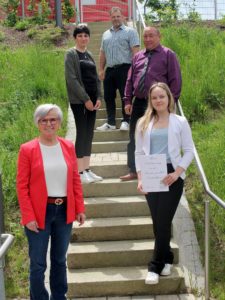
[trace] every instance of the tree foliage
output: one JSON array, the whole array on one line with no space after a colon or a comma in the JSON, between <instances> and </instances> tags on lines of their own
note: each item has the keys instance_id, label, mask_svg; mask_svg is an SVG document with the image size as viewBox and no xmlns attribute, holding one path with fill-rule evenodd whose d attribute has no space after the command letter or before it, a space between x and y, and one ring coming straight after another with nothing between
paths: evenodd
<instances>
[{"instance_id":1,"label":"tree foliage","mask_svg":"<svg viewBox=\"0 0 225 300\"><path fill-rule=\"evenodd\" d=\"M173 11L173 14L175 19L177 18L177 14L178 6L176 2L176 0L140 0L141 3L144 3L144 13L146 16L146 9L147 7L151 9L153 13L157 13L158 11L163 12L164 10L167 11Z\"/></svg>"}]
</instances>

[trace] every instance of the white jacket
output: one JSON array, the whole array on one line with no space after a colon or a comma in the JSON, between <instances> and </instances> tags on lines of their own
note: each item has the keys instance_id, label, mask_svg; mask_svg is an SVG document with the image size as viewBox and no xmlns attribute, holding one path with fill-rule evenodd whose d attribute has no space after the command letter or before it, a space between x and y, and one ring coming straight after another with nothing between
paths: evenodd
<instances>
[{"instance_id":1,"label":"white jacket","mask_svg":"<svg viewBox=\"0 0 225 300\"><path fill-rule=\"evenodd\" d=\"M193 159L194 155L194 148L191 131L190 127L185 117L179 116L171 112L169 117L168 134L168 150L170 159L174 169L175 169L179 166L186 170L190 164ZM143 134L137 126L136 128L136 145L135 158L136 168L137 172L141 171L140 158L141 155L150 155L150 135L154 121L154 117L150 123L147 129ZM185 171L180 176L183 180L185 177Z\"/></svg>"}]
</instances>

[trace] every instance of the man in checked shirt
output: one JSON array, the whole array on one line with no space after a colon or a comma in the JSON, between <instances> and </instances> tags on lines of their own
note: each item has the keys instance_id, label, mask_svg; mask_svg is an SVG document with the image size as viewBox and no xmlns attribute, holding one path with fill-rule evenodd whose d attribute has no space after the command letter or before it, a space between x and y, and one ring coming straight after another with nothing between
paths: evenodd
<instances>
[{"instance_id":1,"label":"man in checked shirt","mask_svg":"<svg viewBox=\"0 0 225 300\"><path fill-rule=\"evenodd\" d=\"M121 10L119 7L113 7L110 11L110 15L112 23L112 27L103 33L100 51L100 55L99 76L100 80L103 80L104 90L104 98L106 103L107 115L107 123L100 126L95 129L102 131L115 130L116 126L115 120L116 114L116 106L115 102L116 94L116 90L118 89L121 97L123 118L120 126L120 130L129 130L129 122L130 116L124 111L124 100L123 102L125 83L126 85L127 74L131 64L132 56L139 51L139 38L136 30L123 24L123 18Z\"/></svg>"}]
</instances>

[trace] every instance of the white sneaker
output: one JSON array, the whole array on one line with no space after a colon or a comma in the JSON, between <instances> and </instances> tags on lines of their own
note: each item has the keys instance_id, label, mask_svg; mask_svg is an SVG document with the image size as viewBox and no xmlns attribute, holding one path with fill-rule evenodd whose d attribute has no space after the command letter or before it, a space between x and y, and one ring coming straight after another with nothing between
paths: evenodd
<instances>
[{"instance_id":1,"label":"white sneaker","mask_svg":"<svg viewBox=\"0 0 225 300\"><path fill-rule=\"evenodd\" d=\"M167 276L171 274L171 270L172 264L165 264L165 265L163 269L160 274L161 275L163 276Z\"/></svg>"},{"instance_id":2,"label":"white sneaker","mask_svg":"<svg viewBox=\"0 0 225 300\"><path fill-rule=\"evenodd\" d=\"M125 121L121 123L120 130L123 131L128 131L129 129L129 124Z\"/></svg>"},{"instance_id":3,"label":"white sneaker","mask_svg":"<svg viewBox=\"0 0 225 300\"><path fill-rule=\"evenodd\" d=\"M152 272L148 272L147 276L145 280L145 284L153 284L151 285L155 284L158 284L159 280L159 275L156 273Z\"/></svg>"},{"instance_id":4,"label":"white sneaker","mask_svg":"<svg viewBox=\"0 0 225 300\"><path fill-rule=\"evenodd\" d=\"M93 172L90 170L89 171L85 171L88 177L89 177L94 180L94 182L102 181L104 179L102 177L97 175Z\"/></svg>"},{"instance_id":5,"label":"white sneaker","mask_svg":"<svg viewBox=\"0 0 225 300\"><path fill-rule=\"evenodd\" d=\"M83 171L82 175L80 172L80 176L81 182L82 184L86 184L94 182L94 178L93 180L89 175L88 177L87 172Z\"/></svg>"},{"instance_id":6,"label":"white sneaker","mask_svg":"<svg viewBox=\"0 0 225 300\"><path fill-rule=\"evenodd\" d=\"M110 125L107 123L103 124L103 125L96 128L96 130L102 131L106 131L115 130L116 128L116 126L114 125Z\"/></svg>"}]
</instances>

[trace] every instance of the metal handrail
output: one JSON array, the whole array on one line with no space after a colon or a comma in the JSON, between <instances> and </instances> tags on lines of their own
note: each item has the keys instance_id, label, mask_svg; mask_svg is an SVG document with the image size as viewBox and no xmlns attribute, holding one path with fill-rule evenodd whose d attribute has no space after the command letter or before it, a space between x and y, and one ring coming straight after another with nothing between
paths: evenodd
<instances>
[{"instance_id":1,"label":"metal handrail","mask_svg":"<svg viewBox=\"0 0 225 300\"><path fill-rule=\"evenodd\" d=\"M218 197L215 193L212 192L209 186L205 173L202 165L197 151L195 147L194 148L194 156L198 170L200 174L202 183L204 187L206 193L219 205L223 208L225 209L225 201L224 201ZM181 101L178 101L177 105L179 112L181 116L184 116L183 110L181 105L180 102Z\"/></svg>"},{"instance_id":2,"label":"metal handrail","mask_svg":"<svg viewBox=\"0 0 225 300\"><path fill-rule=\"evenodd\" d=\"M210 299L209 278L209 226L210 228L209 222L210 216L209 211L210 201L206 199L205 202L205 214L204 218L205 230L205 299L208 300ZM221 199L214 193L211 191L202 165L197 151L195 145L194 146L194 157L196 164L198 170L201 178L201 181L205 190L206 194L225 210L225 202ZM177 105L180 115L184 117L183 109L178 99L178 101Z\"/></svg>"},{"instance_id":3,"label":"metal handrail","mask_svg":"<svg viewBox=\"0 0 225 300\"><path fill-rule=\"evenodd\" d=\"M14 239L14 236L10 234L1 234L1 239L3 239L3 243L0 242L0 260L4 257L7 251L11 245Z\"/></svg>"},{"instance_id":4,"label":"metal handrail","mask_svg":"<svg viewBox=\"0 0 225 300\"><path fill-rule=\"evenodd\" d=\"M3 267L4 269L4 257L7 251L11 245L13 241L14 238L13 235L9 234L0 234L0 298L1 300L5 300L6 299L5 294L4 276ZM3 238L3 242L2 244L2 240Z\"/></svg>"}]
</instances>

